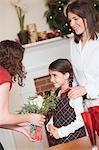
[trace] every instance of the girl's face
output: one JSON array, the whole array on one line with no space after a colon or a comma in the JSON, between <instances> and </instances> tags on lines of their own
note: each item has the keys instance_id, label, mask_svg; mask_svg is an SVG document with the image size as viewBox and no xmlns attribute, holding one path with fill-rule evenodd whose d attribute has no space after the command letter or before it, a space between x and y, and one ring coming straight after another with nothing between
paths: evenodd
<instances>
[{"instance_id":1,"label":"girl's face","mask_svg":"<svg viewBox=\"0 0 99 150\"><path fill-rule=\"evenodd\" d=\"M70 22L70 25L77 35L84 34L86 31L87 27L86 18L83 23L83 19L77 15L71 12L68 12L68 18Z\"/></svg>"},{"instance_id":2,"label":"girl's face","mask_svg":"<svg viewBox=\"0 0 99 150\"><path fill-rule=\"evenodd\" d=\"M60 72L51 70L49 70L50 79L56 89L58 88L65 89L68 87L68 83L69 73L64 74Z\"/></svg>"}]
</instances>

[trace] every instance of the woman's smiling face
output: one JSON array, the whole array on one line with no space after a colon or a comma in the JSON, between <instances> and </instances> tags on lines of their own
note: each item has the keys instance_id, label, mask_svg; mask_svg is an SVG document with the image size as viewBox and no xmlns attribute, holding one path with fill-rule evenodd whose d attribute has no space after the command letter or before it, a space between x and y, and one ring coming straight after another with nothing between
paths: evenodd
<instances>
[{"instance_id":1,"label":"woman's smiling face","mask_svg":"<svg viewBox=\"0 0 99 150\"><path fill-rule=\"evenodd\" d=\"M70 25L76 34L79 35L85 33L87 28L86 23L86 18L83 22L83 19L77 15L71 12L68 12L68 19L70 23Z\"/></svg>"}]
</instances>

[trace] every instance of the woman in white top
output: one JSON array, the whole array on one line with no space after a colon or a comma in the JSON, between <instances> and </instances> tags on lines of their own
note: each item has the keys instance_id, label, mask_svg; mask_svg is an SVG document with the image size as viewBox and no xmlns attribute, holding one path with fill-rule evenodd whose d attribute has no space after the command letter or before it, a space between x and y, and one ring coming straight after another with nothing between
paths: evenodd
<instances>
[{"instance_id":1,"label":"woman in white top","mask_svg":"<svg viewBox=\"0 0 99 150\"><path fill-rule=\"evenodd\" d=\"M94 6L91 2L90 0L76 0L69 2L66 9L66 14L70 23L70 25L72 29L74 34L74 38L72 39L71 40L71 61L73 66L75 77L76 82L77 86L72 88L70 92L68 93L68 97L72 99L78 98L78 97L86 95L87 98L97 98L99 94L99 14L96 10Z\"/></svg>"}]
</instances>

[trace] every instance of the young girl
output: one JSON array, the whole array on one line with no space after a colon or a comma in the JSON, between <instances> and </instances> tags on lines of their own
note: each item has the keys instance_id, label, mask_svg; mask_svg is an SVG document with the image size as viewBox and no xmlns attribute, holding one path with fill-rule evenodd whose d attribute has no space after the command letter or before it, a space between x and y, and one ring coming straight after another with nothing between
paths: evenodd
<instances>
[{"instance_id":1,"label":"young girl","mask_svg":"<svg viewBox=\"0 0 99 150\"><path fill-rule=\"evenodd\" d=\"M83 121L81 116L81 112L83 112L82 99L82 97L74 100L68 98L68 92L71 88L72 90L73 75L73 71L72 66L68 59L58 59L54 61L49 65L49 71L50 79L53 84L55 88L59 90L58 95L60 98L60 99L57 103L56 109L54 110L53 115L47 125L47 129L50 133L53 139L51 141L50 146L57 145L55 144L65 143L75 139L77 139L86 135Z\"/></svg>"}]
</instances>

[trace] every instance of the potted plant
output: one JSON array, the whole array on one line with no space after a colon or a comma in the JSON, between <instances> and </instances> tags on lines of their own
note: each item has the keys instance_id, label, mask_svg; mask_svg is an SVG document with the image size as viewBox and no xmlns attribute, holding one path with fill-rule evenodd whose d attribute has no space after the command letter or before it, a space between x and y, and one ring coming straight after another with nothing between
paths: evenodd
<instances>
[{"instance_id":1,"label":"potted plant","mask_svg":"<svg viewBox=\"0 0 99 150\"><path fill-rule=\"evenodd\" d=\"M20 29L19 33L17 34L19 38L21 44L27 44L28 42L28 33L26 29L25 31L25 15L26 11L25 11L24 7L21 6L20 0L11 0L11 3L14 7L16 11L18 17Z\"/></svg>"}]
</instances>

